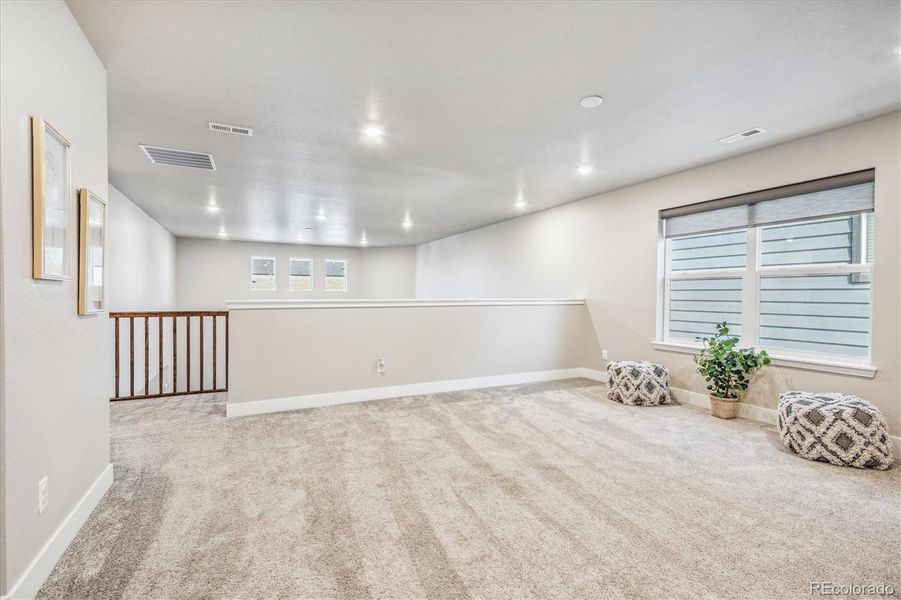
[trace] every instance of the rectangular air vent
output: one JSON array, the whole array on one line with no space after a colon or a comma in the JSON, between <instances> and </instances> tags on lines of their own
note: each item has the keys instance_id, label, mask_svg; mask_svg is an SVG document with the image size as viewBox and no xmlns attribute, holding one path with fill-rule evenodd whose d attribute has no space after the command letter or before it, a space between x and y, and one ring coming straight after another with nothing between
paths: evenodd
<instances>
[{"instance_id":1,"label":"rectangular air vent","mask_svg":"<svg viewBox=\"0 0 901 600\"><path fill-rule=\"evenodd\" d=\"M755 136L763 133L767 131L759 128L754 128L746 131L734 134L720 139L721 142L726 143L732 143Z\"/></svg>"},{"instance_id":2,"label":"rectangular air vent","mask_svg":"<svg viewBox=\"0 0 901 600\"><path fill-rule=\"evenodd\" d=\"M209 122L209 129L212 131L247 136L253 136L253 129L245 127L231 125L211 122Z\"/></svg>"},{"instance_id":3,"label":"rectangular air vent","mask_svg":"<svg viewBox=\"0 0 901 600\"><path fill-rule=\"evenodd\" d=\"M167 148L145 145L141 144L139 146L148 158L155 164L159 164L186 167L210 170L216 170L215 164L213 158L210 154Z\"/></svg>"}]
</instances>

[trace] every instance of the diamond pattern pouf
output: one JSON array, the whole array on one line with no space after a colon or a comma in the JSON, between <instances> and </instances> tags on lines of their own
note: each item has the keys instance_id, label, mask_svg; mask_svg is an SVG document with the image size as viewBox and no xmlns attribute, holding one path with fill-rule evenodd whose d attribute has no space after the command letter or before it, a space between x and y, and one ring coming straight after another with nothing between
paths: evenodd
<instances>
[{"instance_id":1,"label":"diamond pattern pouf","mask_svg":"<svg viewBox=\"0 0 901 600\"><path fill-rule=\"evenodd\" d=\"M622 361L608 363L607 372L608 398L627 405L648 406L670 404L669 380L668 371L664 366L648 362L636 362Z\"/></svg>"},{"instance_id":2,"label":"diamond pattern pouf","mask_svg":"<svg viewBox=\"0 0 901 600\"><path fill-rule=\"evenodd\" d=\"M778 425L781 438L785 446L798 455L808 459L844 466L862 468L889 469L893 460L893 444L888 436L886 420L879 410L867 401L855 396L836 393L813 393L792 391L781 394L778 406Z\"/></svg>"}]
</instances>

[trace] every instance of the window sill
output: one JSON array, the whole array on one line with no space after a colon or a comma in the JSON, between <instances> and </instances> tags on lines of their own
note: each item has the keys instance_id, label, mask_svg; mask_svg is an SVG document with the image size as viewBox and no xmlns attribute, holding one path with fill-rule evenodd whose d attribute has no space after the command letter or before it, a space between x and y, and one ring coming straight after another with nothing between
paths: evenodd
<instances>
[{"instance_id":1,"label":"window sill","mask_svg":"<svg viewBox=\"0 0 901 600\"><path fill-rule=\"evenodd\" d=\"M860 377L872 379L878 371L876 367L862 364L828 360L786 356L769 353L773 365L777 366ZM653 341L651 344L654 349L664 351L691 354L697 354L702 347L696 344L665 341Z\"/></svg>"}]
</instances>

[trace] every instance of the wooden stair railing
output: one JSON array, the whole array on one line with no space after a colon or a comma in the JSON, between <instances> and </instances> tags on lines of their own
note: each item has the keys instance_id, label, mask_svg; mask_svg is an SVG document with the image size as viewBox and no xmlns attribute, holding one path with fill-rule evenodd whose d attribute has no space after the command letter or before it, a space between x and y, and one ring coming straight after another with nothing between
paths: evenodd
<instances>
[{"instance_id":1,"label":"wooden stair railing","mask_svg":"<svg viewBox=\"0 0 901 600\"><path fill-rule=\"evenodd\" d=\"M228 311L145 311L141 312L110 312L109 317L114 320L114 395L111 401L167 397L171 396L226 392L228 384ZM143 320L143 335L139 337L143 342L143 366L138 365L143 378L143 389L135 390L136 367L135 360L135 320L140 324ZM156 386L151 386L151 352L156 350ZM192 354L191 334L194 324L198 325L199 337ZM192 380L192 364L196 361L199 367L199 376ZM218 341L220 328L224 336L224 349L220 351ZM151 335L150 320L156 320L156 336ZM166 358L170 359L171 374L165 375ZM123 391L122 370L128 370L127 380ZM123 356L122 346L127 336L127 356ZM179 364L184 365L184 378L179 378ZM179 339L180 329L184 336L184 344L180 345ZM171 320L171 329L165 326L167 320ZM211 352L205 352L209 341ZM224 354L223 361L219 361L220 354ZM127 328L119 323L124 320ZM205 329L205 322L211 326ZM156 338L155 344L150 340Z\"/></svg>"}]
</instances>

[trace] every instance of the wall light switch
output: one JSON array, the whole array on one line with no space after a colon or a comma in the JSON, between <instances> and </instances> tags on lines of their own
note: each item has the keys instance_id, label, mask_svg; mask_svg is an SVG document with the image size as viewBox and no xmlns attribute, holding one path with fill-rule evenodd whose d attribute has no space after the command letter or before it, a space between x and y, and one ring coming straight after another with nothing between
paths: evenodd
<instances>
[{"instance_id":1,"label":"wall light switch","mask_svg":"<svg viewBox=\"0 0 901 600\"><path fill-rule=\"evenodd\" d=\"M608 360L608 353L607 349L602 349L602 359L604 360Z\"/></svg>"},{"instance_id":2,"label":"wall light switch","mask_svg":"<svg viewBox=\"0 0 901 600\"><path fill-rule=\"evenodd\" d=\"M47 506L49 501L49 488L48 477L44 476L39 482L38 487L39 514L43 513Z\"/></svg>"},{"instance_id":3,"label":"wall light switch","mask_svg":"<svg viewBox=\"0 0 901 600\"><path fill-rule=\"evenodd\" d=\"M385 373L385 362L384 358L378 358L376 363L377 371L378 373L383 374Z\"/></svg>"}]
</instances>

